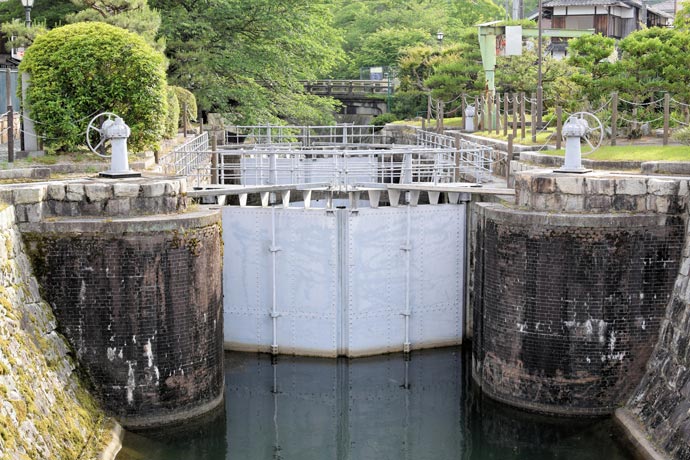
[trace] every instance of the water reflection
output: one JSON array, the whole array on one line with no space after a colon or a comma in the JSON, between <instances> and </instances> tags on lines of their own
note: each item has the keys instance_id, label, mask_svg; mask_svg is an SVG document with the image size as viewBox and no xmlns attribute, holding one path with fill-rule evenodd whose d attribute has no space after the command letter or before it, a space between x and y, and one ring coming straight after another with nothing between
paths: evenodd
<instances>
[{"instance_id":1,"label":"water reflection","mask_svg":"<svg viewBox=\"0 0 690 460\"><path fill-rule=\"evenodd\" d=\"M226 353L226 407L204 420L174 430L126 435L124 450L117 460L151 459L256 460L272 459L295 460L408 460L553 459L628 459L632 457L616 441L612 423L608 420L556 419L515 410L488 400L471 388L462 352L459 347L414 353L409 361L398 355L349 360L328 360L282 356L275 362L267 355Z\"/></svg>"}]
</instances>

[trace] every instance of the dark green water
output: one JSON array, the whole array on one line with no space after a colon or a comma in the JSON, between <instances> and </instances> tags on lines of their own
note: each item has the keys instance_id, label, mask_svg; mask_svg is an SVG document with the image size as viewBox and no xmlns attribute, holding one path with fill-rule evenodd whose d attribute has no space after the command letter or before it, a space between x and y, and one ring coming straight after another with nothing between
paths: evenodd
<instances>
[{"instance_id":1,"label":"dark green water","mask_svg":"<svg viewBox=\"0 0 690 460\"><path fill-rule=\"evenodd\" d=\"M336 360L282 357L273 365L269 355L227 353L225 358L226 378L225 406L203 420L158 432L128 433L118 460L446 460L530 459L617 460L634 458L624 445L612 421L608 419L570 419L546 417L515 410L482 397L473 387L469 374L469 355L458 347L413 353L408 362L400 354L352 360Z\"/></svg>"}]
</instances>

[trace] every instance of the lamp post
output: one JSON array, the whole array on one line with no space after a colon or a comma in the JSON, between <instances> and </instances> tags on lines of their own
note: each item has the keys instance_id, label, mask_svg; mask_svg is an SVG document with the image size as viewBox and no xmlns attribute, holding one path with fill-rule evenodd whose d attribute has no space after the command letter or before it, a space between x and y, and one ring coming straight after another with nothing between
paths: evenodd
<instances>
[{"instance_id":1,"label":"lamp post","mask_svg":"<svg viewBox=\"0 0 690 460\"><path fill-rule=\"evenodd\" d=\"M34 5L34 0L21 0L22 5L25 9L25 23L27 27L31 27L31 10Z\"/></svg>"},{"instance_id":2,"label":"lamp post","mask_svg":"<svg viewBox=\"0 0 690 460\"><path fill-rule=\"evenodd\" d=\"M443 46L442 45L442 42L444 37L444 33L440 30L436 33L436 37L438 42L439 47Z\"/></svg>"}]
</instances>

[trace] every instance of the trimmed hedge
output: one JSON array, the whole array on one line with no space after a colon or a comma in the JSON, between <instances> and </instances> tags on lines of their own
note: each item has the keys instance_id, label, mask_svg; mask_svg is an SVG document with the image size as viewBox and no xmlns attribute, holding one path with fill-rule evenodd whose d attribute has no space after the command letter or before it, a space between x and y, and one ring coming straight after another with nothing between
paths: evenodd
<instances>
[{"instance_id":1,"label":"trimmed hedge","mask_svg":"<svg viewBox=\"0 0 690 460\"><path fill-rule=\"evenodd\" d=\"M38 37L28 49L20 66L20 71L30 73L31 81L27 93L30 117L35 120L38 134L46 137L45 147L57 151L69 150L85 144L85 130L90 119L96 114L106 111L119 114L131 128L132 134L128 142L131 151L140 151L157 145L164 133L167 111L165 65L163 55L155 51L139 36L120 28L97 22L85 22L60 27Z\"/></svg>"},{"instance_id":2,"label":"trimmed hedge","mask_svg":"<svg viewBox=\"0 0 690 460\"><path fill-rule=\"evenodd\" d=\"M182 127L183 120L182 119L182 112L185 102L187 105L187 115L189 121L196 121L198 111L196 98L193 93L184 88L177 86L170 86L175 92L179 103L180 113L180 122L179 126Z\"/></svg>"},{"instance_id":3,"label":"trimmed hedge","mask_svg":"<svg viewBox=\"0 0 690 460\"><path fill-rule=\"evenodd\" d=\"M164 138L168 139L172 139L176 137L178 130L181 109L176 92L173 87L168 86L166 90L168 110L166 120L166 124Z\"/></svg>"}]
</instances>

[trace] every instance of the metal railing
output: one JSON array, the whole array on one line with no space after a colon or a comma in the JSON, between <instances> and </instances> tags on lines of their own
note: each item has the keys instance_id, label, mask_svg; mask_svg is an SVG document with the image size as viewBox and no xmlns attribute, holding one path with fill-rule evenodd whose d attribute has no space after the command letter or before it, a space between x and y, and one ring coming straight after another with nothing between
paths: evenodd
<instances>
[{"instance_id":1,"label":"metal railing","mask_svg":"<svg viewBox=\"0 0 690 460\"><path fill-rule=\"evenodd\" d=\"M316 95L348 96L377 94L384 95L394 90L392 82L381 80L320 80L316 81L302 81L306 92Z\"/></svg>"},{"instance_id":2,"label":"metal railing","mask_svg":"<svg viewBox=\"0 0 690 460\"><path fill-rule=\"evenodd\" d=\"M247 186L326 183L335 188L349 189L353 187L390 183L410 184L415 183L429 183L436 184L460 182L461 178L469 176L478 183L490 179L493 169L492 148L454 137L421 130L416 130L416 145L393 145L373 126L338 125L334 126L237 126L231 131L237 136L236 141L215 152L210 151L208 132L173 150L160 161L166 173L189 176L196 187L212 183Z\"/></svg>"},{"instance_id":3,"label":"metal railing","mask_svg":"<svg viewBox=\"0 0 690 460\"><path fill-rule=\"evenodd\" d=\"M168 154L160 158L159 163L166 174L181 175L193 178L195 186L210 183L210 168L212 154L209 148L209 132L205 132L182 145L175 148Z\"/></svg>"},{"instance_id":4,"label":"metal railing","mask_svg":"<svg viewBox=\"0 0 690 460\"><path fill-rule=\"evenodd\" d=\"M368 125L339 124L330 126L291 126L267 125L245 126L232 126L226 128L225 144L259 144L268 145L283 144L306 147L360 144L391 144L391 139L383 134L380 127Z\"/></svg>"},{"instance_id":5,"label":"metal railing","mask_svg":"<svg viewBox=\"0 0 690 460\"><path fill-rule=\"evenodd\" d=\"M491 179L493 172L493 166L496 161L493 157L493 148L473 142L450 136L420 129L416 134L417 145L435 148L453 148L457 153L457 164L459 174L472 177L478 183L484 182Z\"/></svg>"},{"instance_id":6,"label":"metal railing","mask_svg":"<svg viewBox=\"0 0 690 460\"><path fill-rule=\"evenodd\" d=\"M245 186L326 183L335 188L347 190L356 187L364 187L387 183L448 183L457 182L456 150L452 149L434 149L410 146L404 148L349 150L308 149L287 151L279 149L275 150L238 149L219 151L218 182L222 184L232 184Z\"/></svg>"}]
</instances>

